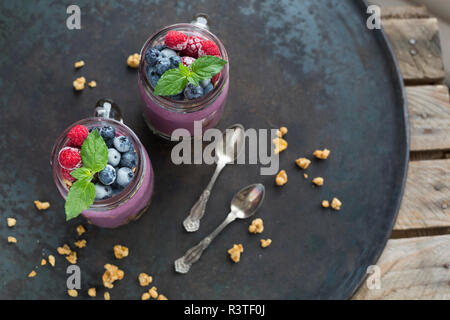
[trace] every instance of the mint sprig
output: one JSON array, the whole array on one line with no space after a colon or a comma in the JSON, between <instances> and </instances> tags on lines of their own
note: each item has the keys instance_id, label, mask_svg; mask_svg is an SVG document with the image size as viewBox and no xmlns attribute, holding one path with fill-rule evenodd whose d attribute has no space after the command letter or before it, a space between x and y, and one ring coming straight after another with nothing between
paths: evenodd
<instances>
[{"instance_id":1,"label":"mint sprig","mask_svg":"<svg viewBox=\"0 0 450 320\"><path fill-rule=\"evenodd\" d=\"M209 56L207 55L195 60L189 68L180 63L178 68L168 70L162 75L157 84L153 93L160 96L169 96L179 94L186 87L188 83L192 83L193 85L198 86L200 81L212 78L215 75L220 72L227 61L215 56Z\"/></svg>"},{"instance_id":2,"label":"mint sprig","mask_svg":"<svg viewBox=\"0 0 450 320\"><path fill-rule=\"evenodd\" d=\"M93 130L84 141L81 150L81 156L84 167L78 168L72 171L71 175L78 180L73 183L67 195L65 205L66 220L72 219L78 216L82 211L86 210L94 203L96 194L95 186L91 181L94 176L94 174L102 170L106 167L108 159L108 149L103 139L97 130Z\"/></svg>"}]
</instances>

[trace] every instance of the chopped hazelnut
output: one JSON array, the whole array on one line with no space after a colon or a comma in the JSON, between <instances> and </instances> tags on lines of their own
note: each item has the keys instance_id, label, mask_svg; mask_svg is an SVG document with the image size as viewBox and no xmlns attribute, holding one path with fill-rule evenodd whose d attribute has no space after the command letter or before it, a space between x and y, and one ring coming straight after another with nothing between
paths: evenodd
<instances>
[{"instance_id":1,"label":"chopped hazelnut","mask_svg":"<svg viewBox=\"0 0 450 320\"><path fill-rule=\"evenodd\" d=\"M334 210L339 210L341 209L342 203L339 199L335 197L335 198L332 199L331 206Z\"/></svg>"},{"instance_id":2,"label":"chopped hazelnut","mask_svg":"<svg viewBox=\"0 0 450 320\"><path fill-rule=\"evenodd\" d=\"M137 53L130 55L127 59L127 65L132 68L138 68L140 60L140 55Z\"/></svg>"},{"instance_id":3,"label":"chopped hazelnut","mask_svg":"<svg viewBox=\"0 0 450 320\"><path fill-rule=\"evenodd\" d=\"M86 81L85 77L79 77L73 81L73 86L76 91L80 91L84 89Z\"/></svg>"},{"instance_id":4,"label":"chopped hazelnut","mask_svg":"<svg viewBox=\"0 0 450 320\"><path fill-rule=\"evenodd\" d=\"M282 138L278 137L278 138L273 139L273 143L275 146L274 153L277 154L278 154L286 149L288 145L287 141Z\"/></svg>"},{"instance_id":5,"label":"chopped hazelnut","mask_svg":"<svg viewBox=\"0 0 450 320\"><path fill-rule=\"evenodd\" d=\"M129 253L129 249L127 247L120 245L115 245L113 249L114 249L114 254L116 258L117 259L121 259L127 257Z\"/></svg>"},{"instance_id":6,"label":"chopped hazelnut","mask_svg":"<svg viewBox=\"0 0 450 320\"><path fill-rule=\"evenodd\" d=\"M81 61L78 61L74 63L74 67L77 69L83 67L85 64L83 60L79 60Z\"/></svg>"},{"instance_id":7,"label":"chopped hazelnut","mask_svg":"<svg viewBox=\"0 0 450 320\"><path fill-rule=\"evenodd\" d=\"M321 159L327 159L330 153L330 150L326 149L322 149L324 150L315 150L313 154L316 158Z\"/></svg>"},{"instance_id":8,"label":"chopped hazelnut","mask_svg":"<svg viewBox=\"0 0 450 320\"><path fill-rule=\"evenodd\" d=\"M312 180L312 181L315 185L320 186L322 186L324 182L324 179L321 177L317 177Z\"/></svg>"},{"instance_id":9,"label":"chopped hazelnut","mask_svg":"<svg viewBox=\"0 0 450 320\"><path fill-rule=\"evenodd\" d=\"M110 300L110 293L109 292L105 292L104 295L104 300Z\"/></svg>"},{"instance_id":10,"label":"chopped hazelnut","mask_svg":"<svg viewBox=\"0 0 450 320\"><path fill-rule=\"evenodd\" d=\"M37 273L36 272L35 270L32 270L28 275L29 278L31 278L35 277Z\"/></svg>"},{"instance_id":11,"label":"chopped hazelnut","mask_svg":"<svg viewBox=\"0 0 450 320\"><path fill-rule=\"evenodd\" d=\"M73 251L68 255L66 256L66 260L70 262L72 264L76 264L77 260L77 255L75 251Z\"/></svg>"},{"instance_id":12,"label":"chopped hazelnut","mask_svg":"<svg viewBox=\"0 0 450 320\"><path fill-rule=\"evenodd\" d=\"M272 242L272 240L271 239L267 239L267 240L262 239L260 240L261 244L261 247L264 248L268 247Z\"/></svg>"},{"instance_id":13,"label":"chopped hazelnut","mask_svg":"<svg viewBox=\"0 0 450 320\"><path fill-rule=\"evenodd\" d=\"M7 240L9 244L10 243L17 243L17 239L16 238L12 236L8 236Z\"/></svg>"},{"instance_id":14,"label":"chopped hazelnut","mask_svg":"<svg viewBox=\"0 0 450 320\"><path fill-rule=\"evenodd\" d=\"M167 297L163 296L165 295L159 294L158 298L156 299L159 300L168 300Z\"/></svg>"},{"instance_id":15,"label":"chopped hazelnut","mask_svg":"<svg viewBox=\"0 0 450 320\"><path fill-rule=\"evenodd\" d=\"M258 219L254 219L248 229L250 233L254 233L254 234L258 233L262 233L264 229L263 222L264 221L260 218L256 218Z\"/></svg>"},{"instance_id":16,"label":"chopped hazelnut","mask_svg":"<svg viewBox=\"0 0 450 320\"><path fill-rule=\"evenodd\" d=\"M81 239L83 240L79 240L74 243L75 246L79 248L83 248L86 247L87 242L86 241L85 239Z\"/></svg>"},{"instance_id":17,"label":"chopped hazelnut","mask_svg":"<svg viewBox=\"0 0 450 320\"><path fill-rule=\"evenodd\" d=\"M96 297L96 288L89 288L88 291L88 295L91 297Z\"/></svg>"},{"instance_id":18,"label":"chopped hazelnut","mask_svg":"<svg viewBox=\"0 0 450 320\"><path fill-rule=\"evenodd\" d=\"M47 264L46 258L45 260L44 257L41 261L41 266L43 266Z\"/></svg>"},{"instance_id":19,"label":"chopped hazelnut","mask_svg":"<svg viewBox=\"0 0 450 320\"><path fill-rule=\"evenodd\" d=\"M34 203L37 209L40 210L45 210L49 208L50 207L50 203L48 202L42 202L37 200L35 201L34 202Z\"/></svg>"},{"instance_id":20,"label":"chopped hazelnut","mask_svg":"<svg viewBox=\"0 0 450 320\"><path fill-rule=\"evenodd\" d=\"M149 285L152 281L152 277L145 273L140 273L138 277L139 282L141 286L145 286Z\"/></svg>"},{"instance_id":21,"label":"chopped hazelnut","mask_svg":"<svg viewBox=\"0 0 450 320\"><path fill-rule=\"evenodd\" d=\"M300 158L295 160L297 165L301 168L303 169L307 169L311 162L309 159L305 158Z\"/></svg>"},{"instance_id":22,"label":"chopped hazelnut","mask_svg":"<svg viewBox=\"0 0 450 320\"><path fill-rule=\"evenodd\" d=\"M287 174L285 170L281 170L277 175L275 181L278 186L282 186L287 183L288 179Z\"/></svg>"},{"instance_id":23,"label":"chopped hazelnut","mask_svg":"<svg viewBox=\"0 0 450 320\"><path fill-rule=\"evenodd\" d=\"M78 225L80 226L77 226L76 230L79 236L81 236L84 232L85 234L86 230L84 226L82 225Z\"/></svg>"},{"instance_id":24,"label":"chopped hazelnut","mask_svg":"<svg viewBox=\"0 0 450 320\"><path fill-rule=\"evenodd\" d=\"M142 300L149 300L151 296L150 295L148 292L146 292L142 294L141 299Z\"/></svg>"},{"instance_id":25,"label":"chopped hazelnut","mask_svg":"<svg viewBox=\"0 0 450 320\"><path fill-rule=\"evenodd\" d=\"M330 206L329 201L325 200L323 200L322 203L322 207L327 208Z\"/></svg>"},{"instance_id":26,"label":"chopped hazelnut","mask_svg":"<svg viewBox=\"0 0 450 320\"><path fill-rule=\"evenodd\" d=\"M68 289L68 295L72 297L76 297L78 296L78 292L74 289L70 289L69 291Z\"/></svg>"},{"instance_id":27,"label":"chopped hazelnut","mask_svg":"<svg viewBox=\"0 0 450 320\"><path fill-rule=\"evenodd\" d=\"M59 247L57 248L57 252L61 255L68 255L72 252L71 251L70 247L66 244L64 244L63 247Z\"/></svg>"},{"instance_id":28,"label":"chopped hazelnut","mask_svg":"<svg viewBox=\"0 0 450 320\"><path fill-rule=\"evenodd\" d=\"M237 245L235 244L234 243L233 248L229 249L228 252L232 261L233 261L236 263L238 263L240 260L240 256L243 251L244 251L243 248L242 244Z\"/></svg>"},{"instance_id":29,"label":"chopped hazelnut","mask_svg":"<svg viewBox=\"0 0 450 320\"><path fill-rule=\"evenodd\" d=\"M88 86L92 88L96 87L97 85L96 81L92 80L93 81L88 82Z\"/></svg>"},{"instance_id":30,"label":"chopped hazelnut","mask_svg":"<svg viewBox=\"0 0 450 320\"><path fill-rule=\"evenodd\" d=\"M51 266L54 267L55 265L55 257L53 255L49 255L48 258L48 260Z\"/></svg>"},{"instance_id":31,"label":"chopped hazelnut","mask_svg":"<svg viewBox=\"0 0 450 320\"><path fill-rule=\"evenodd\" d=\"M12 227L16 225L16 219L14 218L7 218L7 223L8 227Z\"/></svg>"},{"instance_id":32,"label":"chopped hazelnut","mask_svg":"<svg viewBox=\"0 0 450 320\"><path fill-rule=\"evenodd\" d=\"M153 286L149 291L150 296L155 299L158 297L157 288Z\"/></svg>"},{"instance_id":33,"label":"chopped hazelnut","mask_svg":"<svg viewBox=\"0 0 450 320\"><path fill-rule=\"evenodd\" d=\"M103 275L102 278L104 286L111 289L114 287L113 284L114 281L123 279L124 275L124 274L123 270L120 270L117 266L109 264L105 264L104 267L106 270Z\"/></svg>"}]
</instances>

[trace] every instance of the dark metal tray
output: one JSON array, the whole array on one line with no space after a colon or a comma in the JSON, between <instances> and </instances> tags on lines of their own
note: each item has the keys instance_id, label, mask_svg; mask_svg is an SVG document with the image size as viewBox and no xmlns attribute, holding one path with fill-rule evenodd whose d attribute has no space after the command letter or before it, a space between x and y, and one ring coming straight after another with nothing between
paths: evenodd
<instances>
[{"instance_id":1,"label":"dark metal tray","mask_svg":"<svg viewBox=\"0 0 450 320\"><path fill-rule=\"evenodd\" d=\"M111 97L122 107L126 124L133 128L149 152L156 173L155 191L150 209L139 221L115 230L107 230L87 225L87 248L77 250L82 276L81 298L87 298L87 288L97 286L99 299L104 291L101 280L104 263L114 263L125 271L125 277L110 291L112 299L139 299L144 290L138 284L137 275L144 271L154 276L154 285L170 299L314 299L349 298L363 280L368 266L374 264L384 248L399 209L408 163L408 127L405 96L398 68L383 31L366 29L366 7L363 2L322 0L289 2L269 1L96 1L80 1L82 30L67 30L65 8L59 1L38 2L10 1L0 3L1 91L0 144L0 267L3 276L0 285L0 298L53 299L69 298L66 291L66 261L55 249L66 242L72 246L77 237L75 227L85 220L65 222L64 204L53 183L49 163L51 148L56 138L69 124L91 115L95 102L102 97ZM196 12L206 12L211 17L211 29L223 41L229 53L231 85L226 109L219 128L240 122L247 128L277 128L282 125L288 127L288 149L281 154L281 168L288 170L289 182L282 188L274 187L274 176L259 176L259 165L231 166L226 168L214 187L200 231L194 234L185 233L181 224L215 169L206 165L173 165L170 160L171 144L151 135L142 118L136 71L126 67L126 56L138 51L148 36L164 25L189 21ZM187 275L175 274L173 262L214 228L227 214L232 195L242 187L255 182L265 183L267 193L264 205L258 214L265 221L265 231L260 237L247 233L248 221L235 222L221 234ZM327 161L313 161L308 173L310 177L325 177L325 186L313 189L293 160L325 147L332 151ZM75 93L72 88L73 79L81 75L97 81L99 87ZM35 279L26 276L39 262L43 254L57 256L56 268L39 267ZM226 252L234 243L243 243L245 251L239 264L232 263ZM320 202L334 196L343 201L341 212L321 209ZM112 249L116 243L130 247L130 256L120 261L114 259ZM32 204L35 199L51 201L51 209L39 213ZM261 237L274 239L272 245L264 250L258 245ZM17 217L17 226L12 229L5 227L8 216ZM87 64L78 71L73 70L73 63L82 58ZM19 242L13 245L6 243L7 235L14 235Z\"/></svg>"}]
</instances>

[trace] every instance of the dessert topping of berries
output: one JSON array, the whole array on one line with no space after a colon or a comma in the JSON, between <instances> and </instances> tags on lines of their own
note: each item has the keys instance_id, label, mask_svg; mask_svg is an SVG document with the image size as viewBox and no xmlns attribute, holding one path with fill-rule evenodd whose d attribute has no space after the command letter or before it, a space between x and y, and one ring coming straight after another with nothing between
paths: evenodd
<instances>
[{"instance_id":1,"label":"dessert topping of berries","mask_svg":"<svg viewBox=\"0 0 450 320\"><path fill-rule=\"evenodd\" d=\"M197 59L188 56L184 56L181 58L183 65L186 65L184 66L188 67Z\"/></svg>"},{"instance_id":2,"label":"dessert topping of berries","mask_svg":"<svg viewBox=\"0 0 450 320\"><path fill-rule=\"evenodd\" d=\"M85 126L81 125L76 125L69 131L68 136L69 139L72 145L76 147L81 147L84 141L87 137L89 133L89 131Z\"/></svg>"},{"instance_id":3,"label":"dessert topping of berries","mask_svg":"<svg viewBox=\"0 0 450 320\"><path fill-rule=\"evenodd\" d=\"M61 167L68 170L74 169L81 166L81 159L80 150L75 148L70 147L66 147L60 150L58 157L58 160Z\"/></svg>"},{"instance_id":4,"label":"dessert topping of berries","mask_svg":"<svg viewBox=\"0 0 450 320\"><path fill-rule=\"evenodd\" d=\"M203 40L202 38L195 36L193 37L189 37L187 41L187 46L182 50L181 54L185 56L189 56L195 58L199 57L198 56L199 50L201 47L202 46L201 43Z\"/></svg>"},{"instance_id":5,"label":"dessert topping of berries","mask_svg":"<svg viewBox=\"0 0 450 320\"><path fill-rule=\"evenodd\" d=\"M188 36L181 32L173 30L172 30L167 33L167 34L165 38L165 44L168 48L176 50L182 50L186 48L188 40Z\"/></svg>"},{"instance_id":6,"label":"dessert topping of berries","mask_svg":"<svg viewBox=\"0 0 450 320\"><path fill-rule=\"evenodd\" d=\"M199 57L207 55L220 57L221 56L220 51L216 44L213 41L209 40L204 40L200 42L200 46L198 50L198 55Z\"/></svg>"}]
</instances>

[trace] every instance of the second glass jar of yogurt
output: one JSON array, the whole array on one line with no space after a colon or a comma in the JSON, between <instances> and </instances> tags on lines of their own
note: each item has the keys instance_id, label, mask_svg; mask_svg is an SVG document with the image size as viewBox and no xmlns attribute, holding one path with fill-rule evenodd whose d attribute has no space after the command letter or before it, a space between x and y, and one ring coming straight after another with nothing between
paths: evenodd
<instances>
[{"instance_id":1,"label":"second glass jar of yogurt","mask_svg":"<svg viewBox=\"0 0 450 320\"><path fill-rule=\"evenodd\" d=\"M143 115L146 122L152 131L164 138L170 139L173 131L180 128L187 129L192 137L194 133L194 121L200 121L202 131L216 126L222 115L225 106L229 85L229 63L225 64L220 72L208 80L203 81L199 84L200 89L196 92L194 87L194 97L182 92L178 95L170 96L154 95L156 84L161 74L161 70L155 67L149 59L149 51L156 48L156 54L164 58L172 59L175 67L179 61L188 67L196 59L201 57L201 44L206 42L214 47L215 55L228 62L228 56L224 46L218 38L208 30L206 24L196 23L182 23L168 26L157 32L148 39L141 50L141 59L138 74L138 81L141 97L143 101ZM167 35L180 33L186 36L186 41L177 49L172 45L173 50L167 47ZM169 58L175 53L178 57ZM200 49L200 54L196 51Z\"/></svg>"}]
</instances>

